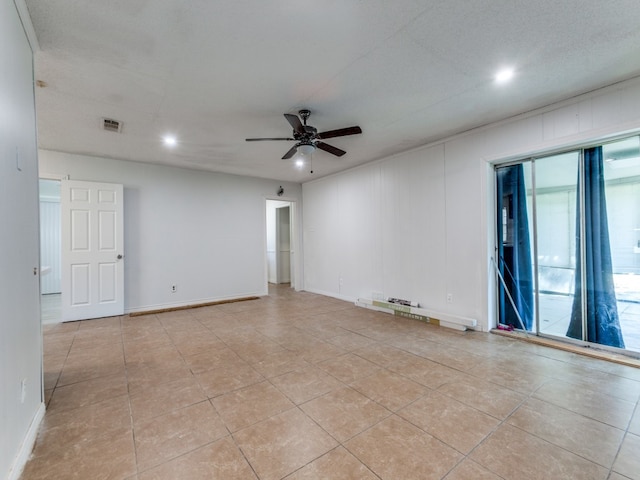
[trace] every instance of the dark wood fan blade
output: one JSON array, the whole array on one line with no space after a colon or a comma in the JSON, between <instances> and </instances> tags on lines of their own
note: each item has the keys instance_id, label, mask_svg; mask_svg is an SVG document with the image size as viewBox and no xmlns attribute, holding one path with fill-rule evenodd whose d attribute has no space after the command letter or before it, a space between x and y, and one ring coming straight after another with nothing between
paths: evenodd
<instances>
[{"instance_id":1,"label":"dark wood fan blade","mask_svg":"<svg viewBox=\"0 0 640 480\"><path fill-rule=\"evenodd\" d=\"M339 129L318 133L315 138L324 139L337 137L358 134L362 133L361 127L357 126L350 127Z\"/></svg>"},{"instance_id":2,"label":"dark wood fan blade","mask_svg":"<svg viewBox=\"0 0 640 480\"><path fill-rule=\"evenodd\" d=\"M293 114L284 114L285 117L294 130L294 131L298 133L303 134L305 133L305 129L298 116Z\"/></svg>"},{"instance_id":3,"label":"dark wood fan blade","mask_svg":"<svg viewBox=\"0 0 640 480\"><path fill-rule=\"evenodd\" d=\"M247 138L246 141L291 141L296 140L293 138Z\"/></svg>"},{"instance_id":4,"label":"dark wood fan blade","mask_svg":"<svg viewBox=\"0 0 640 480\"><path fill-rule=\"evenodd\" d=\"M282 158L283 159L288 159L292 158L295 154L297 150L297 146L299 145L296 145L290 149Z\"/></svg>"},{"instance_id":5,"label":"dark wood fan blade","mask_svg":"<svg viewBox=\"0 0 640 480\"><path fill-rule=\"evenodd\" d=\"M337 156L342 156L347 152L328 144L321 142L317 141L319 142L315 142L315 146L320 149Z\"/></svg>"}]
</instances>

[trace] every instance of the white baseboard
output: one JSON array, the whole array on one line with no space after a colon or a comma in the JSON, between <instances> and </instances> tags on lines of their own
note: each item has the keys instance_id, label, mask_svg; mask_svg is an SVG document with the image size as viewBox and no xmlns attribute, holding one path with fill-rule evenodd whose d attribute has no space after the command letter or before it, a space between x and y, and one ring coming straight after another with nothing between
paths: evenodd
<instances>
[{"instance_id":1,"label":"white baseboard","mask_svg":"<svg viewBox=\"0 0 640 480\"><path fill-rule=\"evenodd\" d=\"M251 297L260 297L268 295L268 291L264 291L260 292L256 292L226 297L215 297L189 300L181 302L177 302L158 304L153 304L144 306L127 308L124 312L125 315L132 313L137 314L164 309L169 309L189 307L196 305L201 305L209 303L231 301Z\"/></svg>"},{"instance_id":2,"label":"white baseboard","mask_svg":"<svg viewBox=\"0 0 640 480\"><path fill-rule=\"evenodd\" d=\"M39 427L45 415L46 408L44 403L41 401L19 450L9 471L7 480L19 480L25 466L31 454L36 441Z\"/></svg>"}]
</instances>

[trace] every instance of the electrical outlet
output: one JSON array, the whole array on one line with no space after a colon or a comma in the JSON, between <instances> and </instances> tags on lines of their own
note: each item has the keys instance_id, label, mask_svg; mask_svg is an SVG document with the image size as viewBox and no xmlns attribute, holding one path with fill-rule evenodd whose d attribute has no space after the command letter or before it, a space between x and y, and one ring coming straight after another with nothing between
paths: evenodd
<instances>
[{"instance_id":1,"label":"electrical outlet","mask_svg":"<svg viewBox=\"0 0 640 480\"><path fill-rule=\"evenodd\" d=\"M171 287L171 291L172 293L176 293L177 291L177 285L172 285Z\"/></svg>"},{"instance_id":2,"label":"electrical outlet","mask_svg":"<svg viewBox=\"0 0 640 480\"><path fill-rule=\"evenodd\" d=\"M447 303L453 303L453 294L449 293L446 298Z\"/></svg>"}]
</instances>

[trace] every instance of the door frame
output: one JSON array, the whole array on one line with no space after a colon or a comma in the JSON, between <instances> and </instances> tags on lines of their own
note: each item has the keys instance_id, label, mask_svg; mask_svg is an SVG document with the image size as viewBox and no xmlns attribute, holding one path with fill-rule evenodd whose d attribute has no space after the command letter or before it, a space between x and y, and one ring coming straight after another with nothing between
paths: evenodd
<instances>
[{"instance_id":1,"label":"door frame","mask_svg":"<svg viewBox=\"0 0 640 480\"><path fill-rule=\"evenodd\" d=\"M301 225L300 219L301 211L299 207L299 200L293 197L265 195L263 205L263 241L264 263L264 281L265 291L268 295L268 267L267 244L267 233L266 212L267 206L269 201L287 202L290 208L290 222L291 236L290 240L291 256L291 266L292 276L291 287L296 291L304 290L302 256L302 240L299 225Z\"/></svg>"},{"instance_id":2,"label":"door frame","mask_svg":"<svg viewBox=\"0 0 640 480\"><path fill-rule=\"evenodd\" d=\"M584 190L584 151L589 148L640 135L640 132L617 135L610 138L570 145L565 147L535 154L524 155L518 159L501 162L497 161L487 163L487 170L491 185L487 191L492 193L489 203L490 209L487 218L493 220L488 229L491 248L488 255L489 273L492 280L488 293L490 298L489 307L489 328L496 328L498 324L499 312L499 306L498 293L500 289L500 280L496 272L495 266L497 261L494 257L498 250L498 243L502 240L498 238L497 223L502 220L498 217L497 207L498 203L496 173L499 168L520 164L530 163L532 170L532 194L533 198L532 213L532 254L534 259L538 259L538 216L536 194L536 162L546 158L575 152L579 154L578 163L578 181L576 185L577 190ZM535 331L527 334L537 337L548 339L566 344L623 355L635 358L640 358L640 352L624 348L613 347L608 345L590 342L585 339L577 339L566 336L561 336L541 331L540 322L538 261L534 260L534 285ZM584 264L585 246L585 236L583 231L580 236L581 242L581 259L576 259ZM584 229L585 218L581 214L579 224L576 228ZM584 196L580 196L579 200L582 204L579 208L584 213ZM586 311L586 295L582 295L583 311ZM584 277L586 269L582 267L582 273ZM583 332L587 331L583 323ZM586 285L583 277L582 285ZM584 322L587 316L583 316Z\"/></svg>"}]
</instances>

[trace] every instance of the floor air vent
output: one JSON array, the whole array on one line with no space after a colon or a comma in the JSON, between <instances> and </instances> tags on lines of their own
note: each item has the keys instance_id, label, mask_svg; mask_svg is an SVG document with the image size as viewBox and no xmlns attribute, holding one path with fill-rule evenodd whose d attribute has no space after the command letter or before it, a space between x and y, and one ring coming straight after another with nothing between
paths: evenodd
<instances>
[{"instance_id":1,"label":"floor air vent","mask_svg":"<svg viewBox=\"0 0 640 480\"><path fill-rule=\"evenodd\" d=\"M113 119L103 118L103 129L107 131L113 132L120 133L122 129L122 122Z\"/></svg>"}]
</instances>

